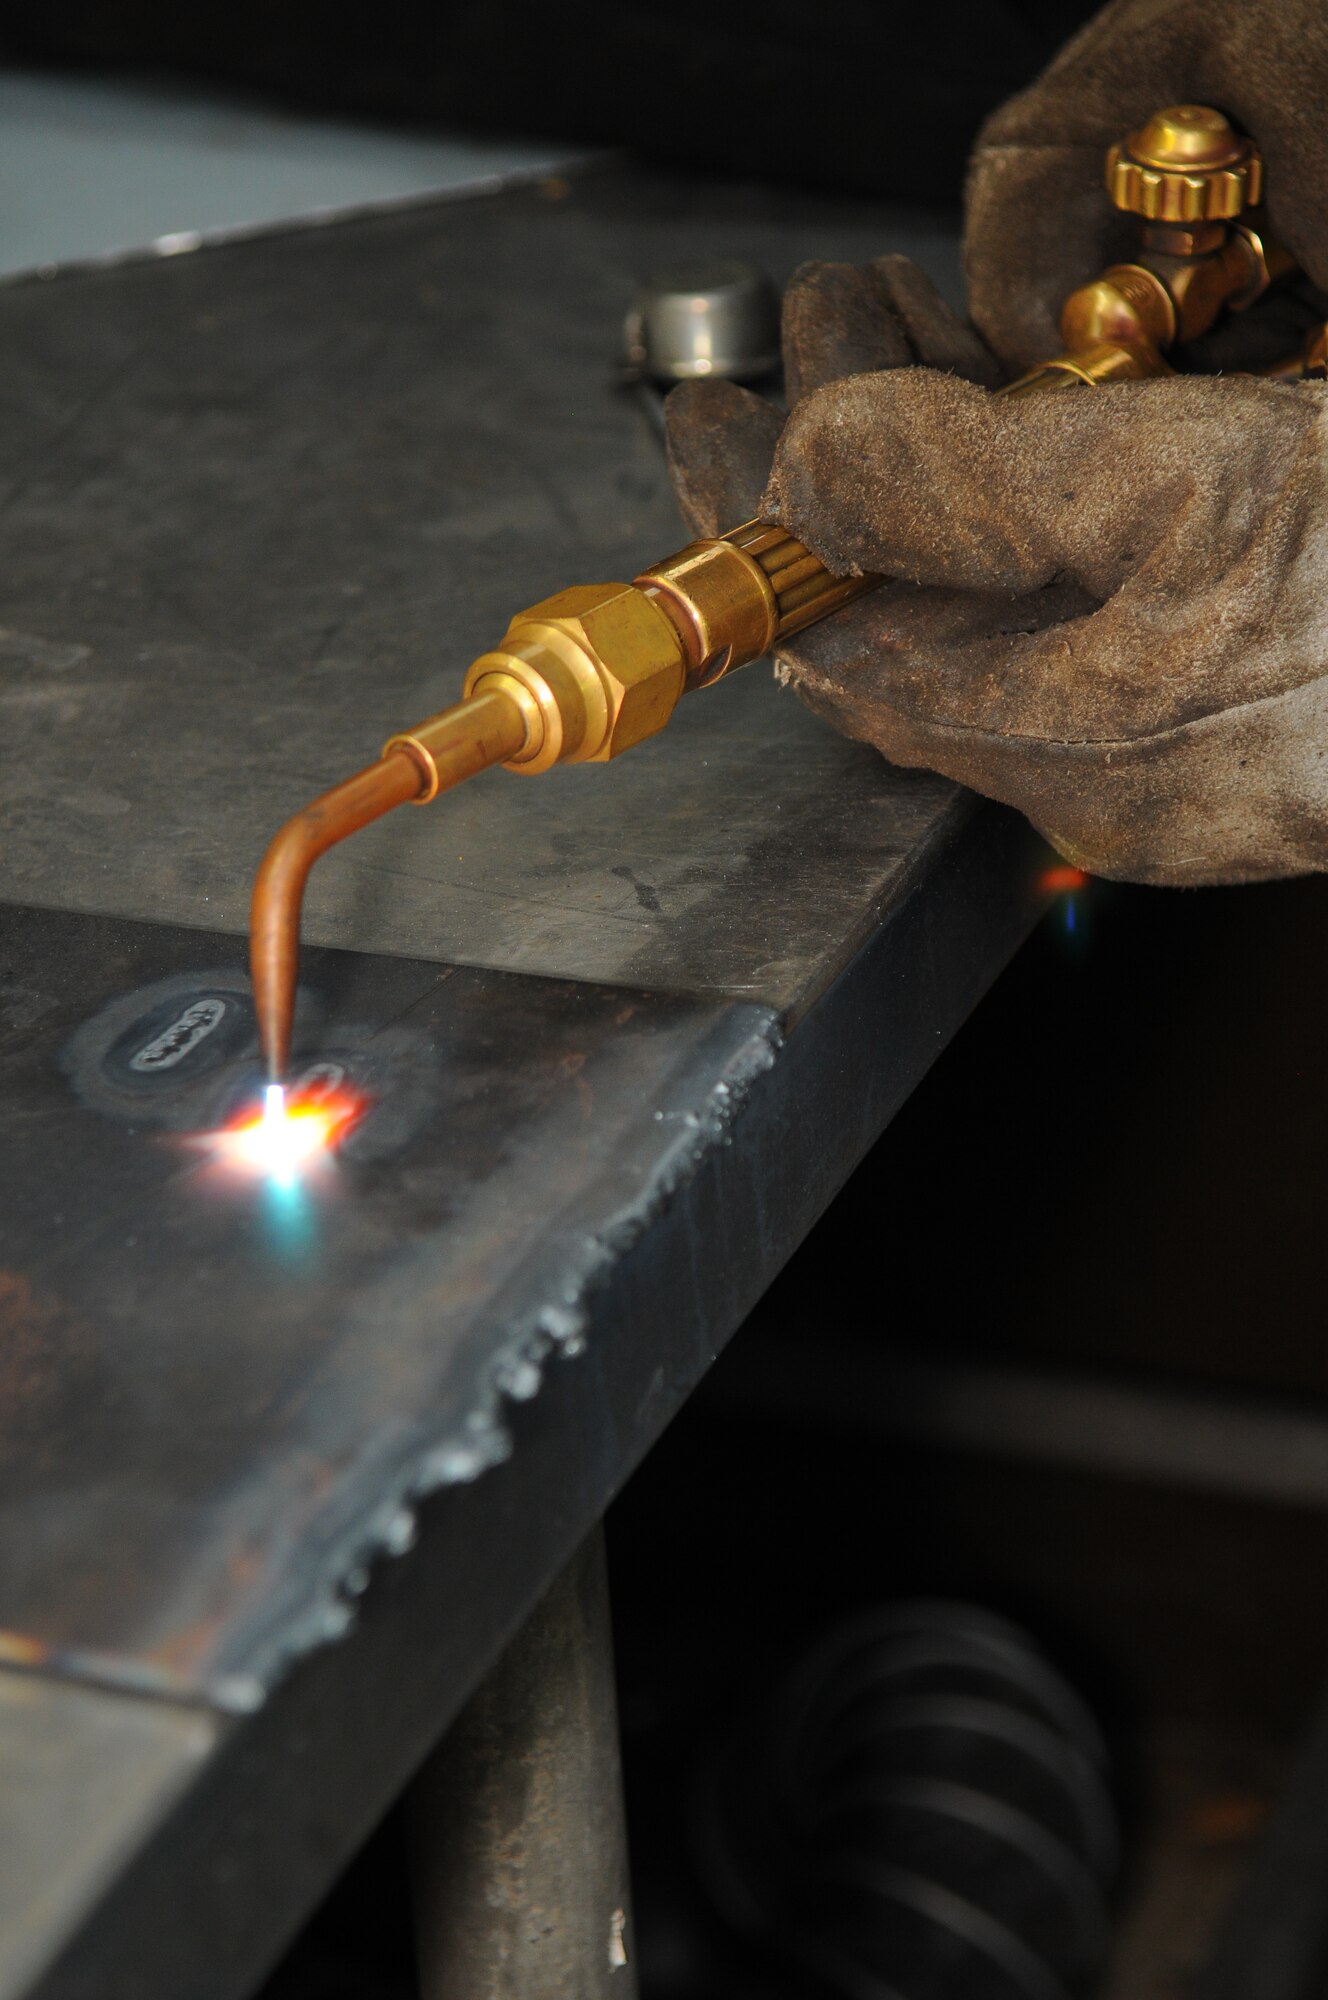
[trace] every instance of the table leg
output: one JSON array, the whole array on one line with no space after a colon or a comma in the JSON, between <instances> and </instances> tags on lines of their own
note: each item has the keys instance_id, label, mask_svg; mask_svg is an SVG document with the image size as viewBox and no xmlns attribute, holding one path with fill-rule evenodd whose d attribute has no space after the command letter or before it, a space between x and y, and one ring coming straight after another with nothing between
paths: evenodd
<instances>
[{"instance_id":1,"label":"table leg","mask_svg":"<svg viewBox=\"0 0 1328 2000\"><path fill-rule=\"evenodd\" d=\"M409 1805L421 2000L633 2000L636 1993L610 1620L602 1528L597 1527L528 1619L414 1782Z\"/></svg>"}]
</instances>

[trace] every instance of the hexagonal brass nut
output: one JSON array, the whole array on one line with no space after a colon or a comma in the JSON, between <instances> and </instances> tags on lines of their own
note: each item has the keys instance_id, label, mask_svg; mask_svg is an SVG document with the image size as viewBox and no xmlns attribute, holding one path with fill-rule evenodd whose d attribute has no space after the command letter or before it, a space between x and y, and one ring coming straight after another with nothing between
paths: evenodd
<instances>
[{"instance_id":1,"label":"hexagonal brass nut","mask_svg":"<svg viewBox=\"0 0 1328 2000\"><path fill-rule=\"evenodd\" d=\"M683 690L686 666L681 638L667 615L643 592L628 584L571 587L515 616L500 646L474 663L467 678L466 693L473 693L487 675L499 673L515 678L529 691L543 719L543 741L510 768L536 773L556 762L606 761L665 727Z\"/></svg>"},{"instance_id":2,"label":"hexagonal brass nut","mask_svg":"<svg viewBox=\"0 0 1328 2000\"><path fill-rule=\"evenodd\" d=\"M592 761L606 761L665 727L684 689L686 664L681 637L667 615L637 587L627 586L578 608L573 615L597 668L608 702L609 720L604 742L592 755ZM574 589L561 594L562 600L580 597L583 593Z\"/></svg>"}]
</instances>

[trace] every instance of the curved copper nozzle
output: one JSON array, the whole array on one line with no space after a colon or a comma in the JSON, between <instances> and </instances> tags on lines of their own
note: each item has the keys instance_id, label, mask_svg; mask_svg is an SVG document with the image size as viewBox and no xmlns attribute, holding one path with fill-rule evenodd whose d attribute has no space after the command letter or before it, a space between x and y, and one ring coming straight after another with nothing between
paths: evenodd
<instances>
[{"instance_id":1,"label":"curved copper nozzle","mask_svg":"<svg viewBox=\"0 0 1328 2000\"><path fill-rule=\"evenodd\" d=\"M381 760L316 798L282 827L269 846L255 879L251 908L250 964L260 1041L269 1080L282 1081L288 1061L299 964L301 906L308 876L316 859L329 848L403 803L426 800L481 770L516 755L526 742L526 723L517 704L502 693L484 693L454 706L416 731L410 747L389 745Z\"/></svg>"},{"instance_id":2,"label":"curved copper nozzle","mask_svg":"<svg viewBox=\"0 0 1328 2000\"><path fill-rule=\"evenodd\" d=\"M315 860L328 848L394 808L419 796L426 782L417 762L403 752L396 752L316 798L282 827L268 848L255 879L251 909L251 972L260 1039L269 1080L282 1081L287 1064L299 963L300 917L305 885Z\"/></svg>"}]
</instances>

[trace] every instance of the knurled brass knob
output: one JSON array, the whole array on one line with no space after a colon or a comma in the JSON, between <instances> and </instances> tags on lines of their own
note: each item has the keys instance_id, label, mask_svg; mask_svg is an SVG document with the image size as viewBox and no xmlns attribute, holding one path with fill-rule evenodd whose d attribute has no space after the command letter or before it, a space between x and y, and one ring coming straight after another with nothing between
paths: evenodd
<instances>
[{"instance_id":1,"label":"knurled brass knob","mask_svg":"<svg viewBox=\"0 0 1328 2000\"><path fill-rule=\"evenodd\" d=\"M1139 129L1108 151L1105 182L1115 207L1154 222L1183 226L1232 220L1261 199L1262 159L1251 141L1238 134L1221 112L1201 105L1180 105L1157 112Z\"/></svg>"}]
</instances>

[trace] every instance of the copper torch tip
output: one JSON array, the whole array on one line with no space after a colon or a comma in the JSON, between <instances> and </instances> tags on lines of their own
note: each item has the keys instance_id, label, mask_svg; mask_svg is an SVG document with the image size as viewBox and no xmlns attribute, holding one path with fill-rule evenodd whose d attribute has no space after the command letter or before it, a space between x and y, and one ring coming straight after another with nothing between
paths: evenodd
<instances>
[{"instance_id":1,"label":"copper torch tip","mask_svg":"<svg viewBox=\"0 0 1328 2000\"><path fill-rule=\"evenodd\" d=\"M250 961L259 1038L269 1085L281 1085L288 1067L299 964L301 910L305 886L314 862L325 850L397 806L416 798L424 787L424 776L418 763L405 752L393 752L312 801L281 828L269 846L255 878L251 908Z\"/></svg>"},{"instance_id":2,"label":"copper torch tip","mask_svg":"<svg viewBox=\"0 0 1328 2000\"><path fill-rule=\"evenodd\" d=\"M269 1085L281 1085L288 1069L298 979L302 899L312 864L326 850L403 803L424 802L486 768L520 754L527 742L527 723L521 706L502 690L491 690L473 695L420 725L409 737L392 739L379 760L312 801L282 827L268 847L255 879L251 907L251 973L260 1044Z\"/></svg>"}]
</instances>

